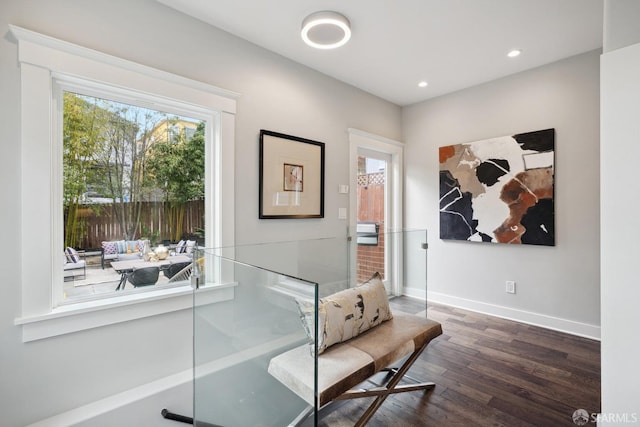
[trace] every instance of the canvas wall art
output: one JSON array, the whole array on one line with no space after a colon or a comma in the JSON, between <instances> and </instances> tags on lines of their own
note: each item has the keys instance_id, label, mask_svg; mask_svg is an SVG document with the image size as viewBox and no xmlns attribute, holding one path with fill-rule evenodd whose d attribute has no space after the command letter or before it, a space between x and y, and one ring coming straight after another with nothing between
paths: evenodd
<instances>
[{"instance_id":1,"label":"canvas wall art","mask_svg":"<svg viewBox=\"0 0 640 427\"><path fill-rule=\"evenodd\" d=\"M514 244L555 245L554 213L554 167L555 129L537 131L442 147L439 148L440 171L440 239Z\"/></svg>"}]
</instances>

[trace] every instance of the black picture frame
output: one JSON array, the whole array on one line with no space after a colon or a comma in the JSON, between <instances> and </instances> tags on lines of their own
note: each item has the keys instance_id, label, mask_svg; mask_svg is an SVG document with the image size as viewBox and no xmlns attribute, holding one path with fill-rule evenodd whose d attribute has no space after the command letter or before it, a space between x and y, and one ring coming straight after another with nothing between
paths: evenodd
<instances>
[{"instance_id":1,"label":"black picture frame","mask_svg":"<svg viewBox=\"0 0 640 427\"><path fill-rule=\"evenodd\" d=\"M325 161L325 143L299 137L262 129L260 133L259 178L259 219L268 219L324 218L324 183ZM287 180L287 173L293 173L297 175Z\"/></svg>"}]
</instances>

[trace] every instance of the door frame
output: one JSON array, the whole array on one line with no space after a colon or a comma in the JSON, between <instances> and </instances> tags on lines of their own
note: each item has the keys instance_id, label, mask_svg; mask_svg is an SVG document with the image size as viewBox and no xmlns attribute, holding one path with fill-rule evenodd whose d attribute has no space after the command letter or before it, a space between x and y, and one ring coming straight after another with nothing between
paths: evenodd
<instances>
[{"instance_id":1,"label":"door frame","mask_svg":"<svg viewBox=\"0 0 640 427\"><path fill-rule=\"evenodd\" d=\"M403 259L403 243L402 239L403 221L403 165L404 143L349 127L349 184L351 189L349 200L349 214L348 231L350 236L356 237L357 213L357 181L359 149L382 153L391 157L387 172L388 183L386 183L389 194L384 196L390 205L385 209L388 216L385 220L385 230L380 231L386 233L391 232L398 237L394 239L389 251L388 264L391 270L387 276L390 284L389 290L392 295L400 295L402 291L403 275L403 269L401 263ZM351 266L351 277L357 280L356 267L356 246L355 242L351 246L352 250L351 257L354 261Z\"/></svg>"}]
</instances>

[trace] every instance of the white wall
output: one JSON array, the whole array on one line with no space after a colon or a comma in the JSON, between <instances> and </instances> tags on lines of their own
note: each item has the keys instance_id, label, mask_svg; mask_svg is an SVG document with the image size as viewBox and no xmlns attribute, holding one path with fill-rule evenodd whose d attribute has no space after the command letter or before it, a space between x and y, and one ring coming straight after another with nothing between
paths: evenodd
<instances>
[{"instance_id":1,"label":"white wall","mask_svg":"<svg viewBox=\"0 0 640 427\"><path fill-rule=\"evenodd\" d=\"M640 251L640 231L635 225L638 219L640 184L637 167L632 160L640 156L640 122L638 118L638 101L640 97L640 43L602 55L602 156L601 160L602 210L602 361L602 412L623 413L636 413L640 422L640 382L635 374L640 358L640 339L635 330L640 323L640 311L638 307L640 296L637 268Z\"/></svg>"},{"instance_id":2,"label":"white wall","mask_svg":"<svg viewBox=\"0 0 640 427\"><path fill-rule=\"evenodd\" d=\"M19 317L21 278L18 271L20 247L27 244L32 250L35 269L40 257L47 257L38 241L21 241L20 183L14 178L20 176L19 79L16 44L7 35L9 23L240 93L236 119L236 242L240 244L262 241L321 236L338 236L346 234L346 222L337 219L338 207L348 207L348 195L338 195L337 186L348 182L348 128L352 127L399 140L401 133L400 108L195 20L181 15L151 0L117 0L88 2L83 0L3 0L0 5L0 139L2 146L0 174L2 207L0 211L1 236L0 261L2 296L0 300L0 410L2 426L24 425L187 369L191 366L191 315L189 310L24 344L14 319ZM258 134L262 128L326 142L327 160L325 219L307 220L258 220Z\"/></svg>"},{"instance_id":3,"label":"white wall","mask_svg":"<svg viewBox=\"0 0 640 427\"><path fill-rule=\"evenodd\" d=\"M600 322L599 297L599 52L594 51L495 81L404 108L403 119L406 164L405 197L406 227L425 227L429 230L428 287L430 299L591 336L598 336ZM543 247L445 241L439 239L439 178L438 147L548 128L556 128L555 202L556 206L556 247ZM505 293L505 280L517 281L517 293L513 295Z\"/></svg>"},{"instance_id":4,"label":"white wall","mask_svg":"<svg viewBox=\"0 0 640 427\"><path fill-rule=\"evenodd\" d=\"M601 357L602 373L602 412L609 415L609 421L600 425L620 425L614 420L616 416L631 418L635 415L635 419L640 423L640 383L637 379L637 368L640 357L640 339L636 329L640 322L638 274L637 267L640 256L640 234L635 225L638 217L640 185L637 175L637 165L632 161L640 156L640 126L638 102L640 97L640 32L637 24L640 19L640 2L615 0L605 2L605 35L609 35L610 43L605 42L605 53L602 57L601 91L602 95L601 112L602 134L601 139L601 233L602 353Z\"/></svg>"},{"instance_id":5,"label":"white wall","mask_svg":"<svg viewBox=\"0 0 640 427\"><path fill-rule=\"evenodd\" d=\"M637 43L640 39L640 25L638 25L638 19L640 19L640 3L636 0L604 0L604 7L603 44L603 51L607 52Z\"/></svg>"}]
</instances>

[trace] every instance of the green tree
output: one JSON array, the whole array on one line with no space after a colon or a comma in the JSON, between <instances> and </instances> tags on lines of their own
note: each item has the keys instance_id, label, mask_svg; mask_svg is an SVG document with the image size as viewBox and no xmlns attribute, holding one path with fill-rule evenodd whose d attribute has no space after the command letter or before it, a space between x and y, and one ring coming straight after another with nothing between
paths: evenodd
<instances>
[{"instance_id":1,"label":"green tree","mask_svg":"<svg viewBox=\"0 0 640 427\"><path fill-rule=\"evenodd\" d=\"M205 194L205 123L200 121L193 135L189 139L185 135L184 129L168 138L154 142L149 157L148 165L150 174L153 178L157 187L161 189L166 203L166 216L170 224L171 240L176 241L182 238L185 206L186 202L194 200L203 199Z\"/></svg>"},{"instance_id":2,"label":"green tree","mask_svg":"<svg viewBox=\"0 0 640 427\"><path fill-rule=\"evenodd\" d=\"M84 196L92 182L96 179L96 168L97 160L96 153L100 152L105 140L103 132L108 115L106 111L95 102L91 102L73 93L65 92L63 96L63 200L65 211L65 219L64 236L65 246L78 247L86 232L84 222L79 214L79 207L84 201Z\"/></svg>"},{"instance_id":3,"label":"green tree","mask_svg":"<svg viewBox=\"0 0 640 427\"><path fill-rule=\"evenodd\" d=\"M103 148L97 156L99 178L96 186L101 188L102 193L112 199L114 216L122 233L122 238L128 240L135 239L139 232L143 205L153 191L154 181L149 179L147 171L147 163L148 153L152 144L152 129L167 116L160 112L140 107L109 101L102 100L103 104L109 112L109 119L104 129L105 141Z\"/></svg>"},{"instance_id":4,"label":"green tree","mask_svg":"<svg viewBox=\"0 0 640 427\"><path fill-rule=\"evenodd\" d=\"M169 221L172 237L181 235L185 202L204 197L204 122L191 138L186 138L184 130L174 133L175 123L185 123L182 119L168 117L166 113L132 105L66 92L64 96L64 160L65 245L77 247L86 232L79 207L87 201L86 194L92 191L112 200L113 214L124 239L131 240L136 238L140 229L143 203L154 199L154 195L161 194L168 206ZM98 213L100 205L92 204L89 208Z\"/></svg>"}]
</instances>

